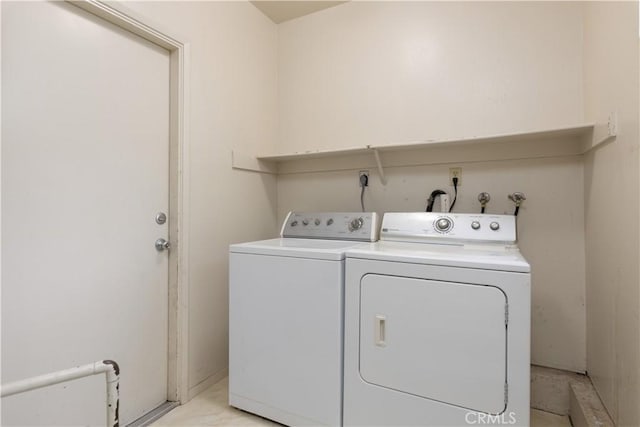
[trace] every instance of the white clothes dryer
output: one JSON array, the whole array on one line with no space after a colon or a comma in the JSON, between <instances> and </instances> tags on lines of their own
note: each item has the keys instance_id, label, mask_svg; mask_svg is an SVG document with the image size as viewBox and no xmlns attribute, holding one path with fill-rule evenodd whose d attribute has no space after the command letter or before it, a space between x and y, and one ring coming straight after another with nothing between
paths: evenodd
<instances>
[{"instance_id":1,"label":"white clothes dryer","mask_svg":"<svg viewBox=\"0 0 640 427\"><path fill-rule=\"evenodd\" d=\"M517 248L515 216L492 215L425 213L386 213L383 219L380 242L347 251L345 293L344 426L401 426L529 425L530 327L530 267Z\"/></svg>"},{"instance_id":2,"label":"white clothes dryer","mask_svg":"<svg viewBox=\"0 0 640 427\"><path fill-rule=\"evenodd\" d=\"M344 259L346 251L364 243L377 240L378 222L376 213L289 213L283 225L280 238L230 246L229 313L229 404L287 425L341 425L342 417Z\"/></svg>"}]
</instances>

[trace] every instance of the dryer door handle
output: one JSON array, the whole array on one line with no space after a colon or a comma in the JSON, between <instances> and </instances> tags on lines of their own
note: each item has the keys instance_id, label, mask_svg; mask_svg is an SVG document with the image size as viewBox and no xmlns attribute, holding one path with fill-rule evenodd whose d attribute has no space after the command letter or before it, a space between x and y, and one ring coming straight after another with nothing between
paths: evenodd
<instances>
[{"instance_id":1,"label":"dryer door handle","mask_svg":"<svg viewBox=\"0 0 640 427\"><path fill-rule=\"evenodd\" d=\"M377 314L374 319L374 326L375 332L374 341L376 346L382 347L386 347L386 315Z\"/></svg>"}]
</instances>

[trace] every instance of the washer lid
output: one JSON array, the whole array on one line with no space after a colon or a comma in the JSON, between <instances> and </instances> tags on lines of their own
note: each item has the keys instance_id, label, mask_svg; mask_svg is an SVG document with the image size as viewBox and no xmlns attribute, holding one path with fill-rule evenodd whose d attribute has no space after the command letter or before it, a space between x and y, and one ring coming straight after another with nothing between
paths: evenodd
<instances>
[{"instance_id":1,"label":"washer lid","mask_svg":"<svg viewBox=\"0 0 640 427\"><path fill-rule=\"evenodd\" d=\"M351 241L310 239L290 238L278 238L274 239L230 245L230 253L238 253L305 258L328 260L343 260L347 250L355 248L362 245L364 243Z\"/></svg>"},{"instance_id":2,"label":"washer lid","mask_svg":"<svg viewBox=\"0 0 640 427\"><path fill-rule=\"evenodd\" d=\"M446 245L384 241L380 241L376 243L366 244L350 250L346 253L347 258L353 258L444 266L474 268L480 269L529 273L530 266L517 248L497 245Z\"/></svg>"}]
</instances>

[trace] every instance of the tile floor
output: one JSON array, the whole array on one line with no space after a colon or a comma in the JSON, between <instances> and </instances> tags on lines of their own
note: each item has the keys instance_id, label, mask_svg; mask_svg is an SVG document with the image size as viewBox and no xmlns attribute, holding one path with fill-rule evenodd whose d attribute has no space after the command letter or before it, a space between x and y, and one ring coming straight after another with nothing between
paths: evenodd
<instances>
[{"instance_id":1,"label":"tile floor","mask_svg":"<svg viewBox=\"0 0 640 427\"><path fill-rule=\"evenodd\" d=\"M252 426L281 426L275 423L228 406L227 401L228 379L226 378L198 395L186 404L175 409L151 425L154 426ZM561 416L533 409L531 417L531 427L571 427L568 416Z\"/></svg>"}]
</instances>

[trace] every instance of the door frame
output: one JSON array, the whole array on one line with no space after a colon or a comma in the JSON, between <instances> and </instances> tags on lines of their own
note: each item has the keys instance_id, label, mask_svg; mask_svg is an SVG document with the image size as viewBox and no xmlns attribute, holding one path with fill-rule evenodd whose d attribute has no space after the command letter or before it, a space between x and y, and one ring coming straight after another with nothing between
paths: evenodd
<instances>
[{"instance_id":1,"label":"door frame","mask_svg":"<svg viewBox=\"0 0 640 427\"><path fill-rule=\"evenodd\" d=\"M188 341L189 227L189 140L189 104L190 46L158 28L146 18L131 11L121 4L107 3L96 0L64 0L69 3L143 38L169 51L170 55L170 133L169 174L169 238L171 245L169 256L168 295L168 361L167 400L184 403L189 400L188 367Z\"/></svg>"}]
</instances>

